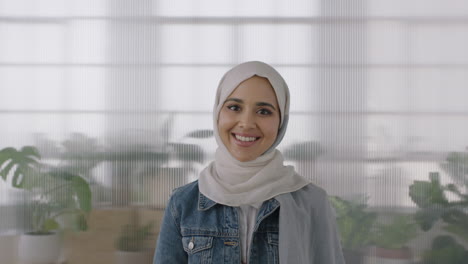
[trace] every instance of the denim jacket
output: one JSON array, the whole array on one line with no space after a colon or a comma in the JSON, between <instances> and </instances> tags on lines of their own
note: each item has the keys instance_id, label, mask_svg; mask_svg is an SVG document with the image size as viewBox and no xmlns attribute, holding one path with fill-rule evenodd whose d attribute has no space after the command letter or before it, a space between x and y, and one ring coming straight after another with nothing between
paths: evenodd
<instances>
[{"instance_id":1,"label":"denim jacket","mask_svg":"<svg viewBox=\"0 0 468 264\"><path fill-rule=\"evenodd\" d=\"M175 189L169 200L162 222L153 264L181 264L185 263L194 264L208 264L212 263L241 264L241 253L239 229L239 208L218 204L200 193L198 187L198 180L179 188ZM262 204L257 217L250 250L249 263L279 263L278 248L278 238L279 202L273 198Z\"/></svg>"}]
</instances>

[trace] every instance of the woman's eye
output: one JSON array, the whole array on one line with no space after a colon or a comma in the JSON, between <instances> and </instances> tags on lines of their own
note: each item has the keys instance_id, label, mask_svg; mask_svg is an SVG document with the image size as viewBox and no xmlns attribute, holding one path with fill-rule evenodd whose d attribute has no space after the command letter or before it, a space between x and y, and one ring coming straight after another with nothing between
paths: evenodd
<instances>
[{"instance_id":1,"label":"woman's eye","mask_svg":"<svg viewBox=\"0 0 468 264\"><path fill-rule=\"evenodd\" d=\"M239 111L240 109L241 108L237 105L231 105L227 106L228 109L234 111Z\"/></svg>"},{"instance_id":2,"label":"woman's eye","mask_svg":"<svg viewBox=\"0 0 468 264\"><path fill-rule=\"evenodd\" d=\"M266 109L260 109L258 112L259 114L264 115L271 115L272 113L270 110Z\"/></svg>"}]
</instances>

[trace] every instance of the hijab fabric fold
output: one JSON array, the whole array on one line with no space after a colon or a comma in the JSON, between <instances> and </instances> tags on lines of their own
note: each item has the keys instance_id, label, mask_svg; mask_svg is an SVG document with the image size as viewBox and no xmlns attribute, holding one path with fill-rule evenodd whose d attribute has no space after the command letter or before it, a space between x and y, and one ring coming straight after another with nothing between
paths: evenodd
<instances>
[{"instance_id":1,"label":"hijab fabric fold","mask_svg":"<svg viewBox=\"0 0 468 264\"><path fill-rule=\"evenodd\" d=\"M280 143L285 133L289 117L289 91L285 82L279 73L269 65L258 61L252 61L238 65L227 72L221 80L217 90L213 112L214 135L218 145L215 155L215 160L201 172L199 179L200 192L210 199L218 203L230 206L236 206L252 204L265 201L281 194L292 192L300 189L310 183L306 179L297 174L292 166L284 166L282 153L275 148ZM254 76L264 77L269 81L275 92L281 115L280 126L276 140L266 152L255 160L244 162L239 161L233 157L223 143L219 135L217 123L220 110L228 96L244 81Z\"/></svg>"}]
</instances>

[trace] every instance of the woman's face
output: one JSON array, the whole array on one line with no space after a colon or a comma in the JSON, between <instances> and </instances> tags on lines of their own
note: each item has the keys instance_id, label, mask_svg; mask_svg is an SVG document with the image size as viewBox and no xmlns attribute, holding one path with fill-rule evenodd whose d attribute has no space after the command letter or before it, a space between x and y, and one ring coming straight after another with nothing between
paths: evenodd
<instances>
[{"instance_id":1,"label":"woman's face","mask_svg":"<svg viewBox=\"0 0 468 264\"><path fill-rule=\"evenodd\" d=\"M223 143L231 154L238 160L243 162L253 160L261 155L274 143L279 129L280 119L280 112L275 93L269 81L265 78L254 76L241 83L228 97L225 101L220 111L218 119L218 128L220 137Z\"/></svg>"}]
</instances>

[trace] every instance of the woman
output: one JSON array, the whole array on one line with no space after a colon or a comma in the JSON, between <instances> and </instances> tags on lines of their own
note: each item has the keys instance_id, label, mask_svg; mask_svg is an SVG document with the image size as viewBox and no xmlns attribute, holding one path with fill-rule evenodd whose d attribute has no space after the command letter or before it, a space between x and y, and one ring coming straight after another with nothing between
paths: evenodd
<instances>
[{"instance_id":1,"label":"woman","mask_svg":"<svg viewBox=\"0 0 468 264\"><path fill-rule=\"evenodd\" d=\"M276 148L284 136L288 122L289 112L289 90L284 80L275 69L265 63L253 61L241 64L228 71L221 80L217 91L213 113L214 133L218 146L215 156L215 161L201 172L199 180L174 190L163 217L154 260L155 264L178 263L293 263L340 264L344 263L335 224L335 220L325 192L297 174L292 166L284 166L282 154Z\"/></svg>"}]
</instances>

